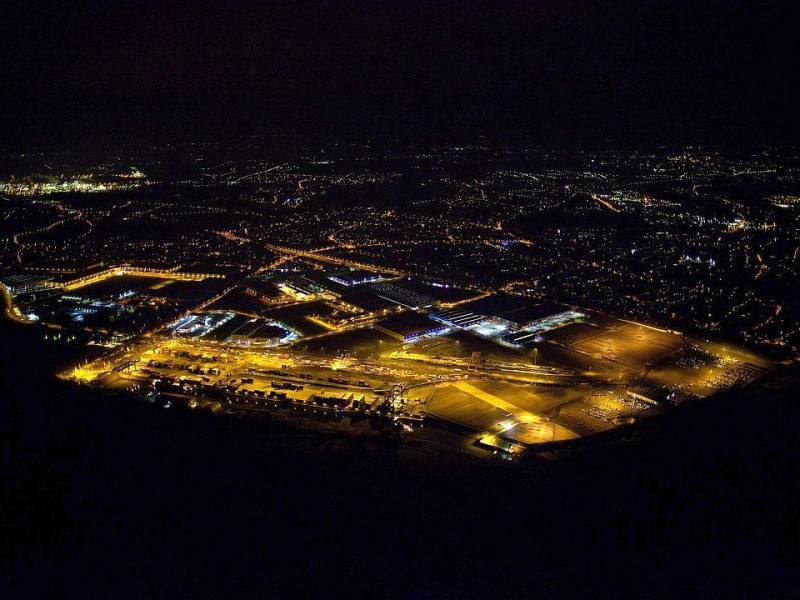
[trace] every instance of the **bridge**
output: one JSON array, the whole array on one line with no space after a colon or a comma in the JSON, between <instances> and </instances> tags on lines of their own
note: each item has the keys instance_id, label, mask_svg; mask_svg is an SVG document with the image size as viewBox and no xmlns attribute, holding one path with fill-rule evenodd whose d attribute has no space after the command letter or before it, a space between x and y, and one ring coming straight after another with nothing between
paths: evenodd
<instances>
[{"instance_id":1,"label":"bridge","mask_svg":"<svg viewBox=\"0 0 800 600\"><path fill-rule=\"evenodd\" d=\"M127 361L126 361L117 366L112 369L113 372L120 372L125 370L129 370L129 369L140 361L140 359L132 359Z\"/></svg>"}]
</instances>

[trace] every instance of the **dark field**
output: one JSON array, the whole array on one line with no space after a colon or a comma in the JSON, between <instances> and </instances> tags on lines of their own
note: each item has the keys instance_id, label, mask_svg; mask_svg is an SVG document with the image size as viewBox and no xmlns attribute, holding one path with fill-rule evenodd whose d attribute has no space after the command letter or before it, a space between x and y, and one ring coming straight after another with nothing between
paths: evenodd
<instances>
[{"instance_id":1,"label":"dark field","mask_svg":"<svg viewBox=\"0 0 800 600\"><path fill-rule=\"evenodd\" d=\"M227 284L223 279L206 279L201 281L173 281L162 287L158 286L151 287L147 292L148 295L164 297L177 300L190 300L198 301L224 289Z\"/></svg>"},{"instance_id":2,"label":"dark field","mask_svg":"<svg viewBox=\"0 0 800 600\"><path fill-rule=\"evenodd\" d=\"M140 292L159 285L168 282L167 278L146 277L130 275L119 275L110 277L104 280L82 286L70 293L90 298L103 298L112 296L115 297L129 291Z\"/></svg>"},{"instance_id":3,"label":"dark field","mask_svg":"<svg viewBox=\"0 0 800 600\"><path fill-rule=\"evenodd\" d=\"M246 292L238 287L207 307L207 310L228 310L250 314L259 315L269 310L272 306L257 296Z\"/></svg>"},{"instance_id":4,"label":"dark field","mask_svg":"<svg viewBox=\"0 0 800 600\"><path fill-rule=\"evenodd\" d=\"M307 341L299 340L295 345L304 351L315 352L323 352L329 354L337 353L342 351L350 352L353 357L365 357L397 349L402 346L402 342L372 328L366 328L357 330L342 332Z\"/></svg>"},{"instance_id":5,"label":"dark field","mask_svg":"<svg viewBox=\"0 0 800 600\"><path fill-rule=\"evenodd\" d=\"M572 323L565 326L543 333L542 337L549 341L562 345L568 346L572 344L598 335L604 332L604 329L596 325L585 323Z\"/></svg>"},{"instance_id":6,"label":"dark field","mask_svg":"<svg viewBox=\"0 0 800 600\"><path fill-rule=\"evenodd\" d=\"M323 301L313 301L304 303L296 304L266 311L263 313L263 317L282 322L304 335L313 335L326 332L328 329L304 317L311 315L317 315L324 316L332 313L333 309Z\"/></svg>"}]
</instances>

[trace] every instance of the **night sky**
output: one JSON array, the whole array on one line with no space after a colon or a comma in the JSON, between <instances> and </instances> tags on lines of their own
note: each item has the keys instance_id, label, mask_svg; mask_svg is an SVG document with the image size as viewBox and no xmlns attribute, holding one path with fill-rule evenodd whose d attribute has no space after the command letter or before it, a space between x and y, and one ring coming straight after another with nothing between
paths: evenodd
<instances>
[{"instance_id":1,"label":"night sky","mask_svg":"<svg viewBox=\"0 0 800 600\"><path fill-rule=\"evenodd\" d=\"M202 0L84 2L69 0L46 2L11 0L2 7L2 124L5 140L68 139L73 136L242 134L252 132L360 136L384 135L469 137L488 135L560 143L586 143L600 140L690 142L723 141L793 142L800 131L800 91L795 62L800 52L799 3L697 0L477 2L245 2Z\"/></svg>"}]
</instances>

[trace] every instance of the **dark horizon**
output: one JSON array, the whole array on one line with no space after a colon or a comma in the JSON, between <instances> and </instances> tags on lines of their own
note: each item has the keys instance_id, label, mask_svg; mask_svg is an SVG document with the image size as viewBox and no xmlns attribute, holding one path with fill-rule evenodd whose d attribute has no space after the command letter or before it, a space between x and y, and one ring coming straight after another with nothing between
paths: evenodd
<instances>
[{"instance_id":1,"label":"dark horizon","mask_svg":"<svg viewBox=\"0 0 800 600\"><path fill-rule=\"evenodd\" d=\"M731 2L669 0L644 2L578 3L536 2L412 8L398 3L381 5L316 3L301 7L208 1L197 3L37 3L6 7L4 42L2 118L5 143L16 146L42 139L56 143L85 138L134 137L147 140L280 133L319 137L492 138L577 146L604 143L793 143L800 132L800 86L793 70L800 43L792 30L799 10L793 2L771 2L757 8L738 0Z\"/></svg>"}]
</instances>

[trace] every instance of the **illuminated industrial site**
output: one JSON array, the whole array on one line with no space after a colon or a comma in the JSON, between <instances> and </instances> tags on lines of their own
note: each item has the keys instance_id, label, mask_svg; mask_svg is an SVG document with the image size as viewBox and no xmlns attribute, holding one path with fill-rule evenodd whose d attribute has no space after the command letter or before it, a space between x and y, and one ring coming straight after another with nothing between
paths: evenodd
<instances>
[{"instance_id":1,"label":"illuminated industrial site","mask_svg":"<svg viewBox=\"0 0 800 600\"><path fill-rule=\"evenodd\" d=\"M656 324L567 301L555 301L537 281L506 280L478 283L476 269L448 278L433 276L407 262L393 263L375 254L375 248L396 248L399 242L372 238L367 244L375 260L351 253L365 244L354 240L354 232L366 224L358 218L347 223L338 220L335 232L313 234L329 241L327 247L291 246L285 238L273 241L250 224L207 233L237 251L215 252L198 238L167 241L163 258L144 262L132 255L118 264L99 263L80 268L74 258L68 268L29 267L3 279L12 314L18 321L35 323L49 340L89 345L94 353L58 374L64 380L109 392L109 401L122 396L164 407L251 419L278 419L298 428L363 439L440 444L485 457L511 460L523 453L635 426L638 422L735 387L747 386L770 371L775 362L739 343L715 341L699 332L688 334L667 324ZM448 234L454 246L478 236L478 253L488 247L507 254L512 243L526 250L536 242L517 238L500 222L489 222L493 240L474 222L475 232ZM36 232L15 235L11 256L22 264L38 262ZM596 204L589 195L587 209L618 213L611 196ZM295 202L312 201L309 178L298 181ZM78 218L89 226L83 237L90 243L93 225L82 210ZM157 207L128 214L152 221ZM188 262L189 266L168 262L171 255ZM229 264L236 254L242 262L234 269ZM227 267L213 260L225 253ZM96 220L107 210L98 204Z\"/></svg>"}]
</instances>

